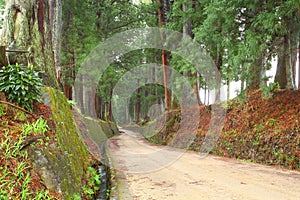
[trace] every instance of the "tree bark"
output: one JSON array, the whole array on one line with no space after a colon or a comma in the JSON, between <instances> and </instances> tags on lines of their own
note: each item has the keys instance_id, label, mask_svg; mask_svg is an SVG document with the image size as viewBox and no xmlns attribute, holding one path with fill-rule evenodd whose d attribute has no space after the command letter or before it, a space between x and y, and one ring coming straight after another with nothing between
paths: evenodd
<instances>
[{"instance_id":1,"label":"tree bark","mask_svg":"<svg viewBox=\"0 0 300 200\"><path fill-rule=\"evenodd\" d=\"M286 38L283 38L283 44L280 46L278 56L277 68L274 82L275 82L279 83L280 87L280 88L284 89L285 88L287 84L286 75L286 69L285 71L286 65L286 59L285 52L287 48L287 43Z\"/></svg>"},{"instance_id":2,"label":"tree bark","mask_svg":"<svg viewBox=\"0 0 300 200\"><path fill-rule=\"evenodd\" d=\"M49 0L50 11L49 15L50 21L50 27L52 31L52 39L54 58L56 72L56 76L59 84L61 85L62 83L62 74L61 69L62 71L61 62L61 41L62 21L62 4L61 0Z\"/></svg>"},{"instance_id":3,"label":"tree bark","mask_svg":"<svg viewBox=\"0 0 300 200\"><path fill-rule=\"evenodd\" d=\"M206 99L207 91L206 84L204 84L204 87L202 87L204 90L204 95L203 100L204 98L203 103L206 104Z\"/></svg>"},{"instance_id":4,"label":"tree bark","mask_svg":"<svg viewBox=\"0 0 300 200\"><path fill-rule=\"evenodd\" d=\"M289 34L289 53L290 51L289 60L290 60L289 65L289 75L288 80L289 86L288 84L289 89L294 89L297 87L296 84L296 70L297 54L298 40L299 32L292 30Z\"/></svg>"},{"instance_id":5,"label":"tree bark","mask_svg":"<svg viewBox=\"0 0 300 200\"><path fill-rule=\"evenodd\" d=\"M109 93L110 97L108 111L108 116L107 120L110 121L114 120L113 119L112 107L113 95L113 82L111 82L111 85Z\"/></svg>"},{"instance_id":6,"label":"tree bark","mask_svg":"<svg viewBox=\"0 0 300 200\"><path fill-rule=\"evenodd\" d=\"M275 82L278 82L280 86L281 89L292 89L294 84L293 85L292 65L291 57L290 44L290 39L287 33L283 38L282 41L283 44L282 45L279 52L278 57L277 69L275 77Z\"/></svg>"},{"instance_id":7,"label":"tree bark","mask_svg":"<svg viewBox=\"0 0 300 200\"><path fill-rule=\"evenodd\" d=\"M136 108L136 122L139 122L140 121L141 109L141 92L140 83L140 79L138 79L137 82L138 85L137 92Z\"/></svg>"},{"instance_id":8,"label":"tree bark","mask_svg":"<svg viewBox=\"0 0 300 200\"><path fill-rule=\"evenodd\" d=\"M97 93L96 92L95 99L95 109L97 116L97 118L102 119L103 119L102 116L102 100L101 96Z\"/></svg>"},{"instance_id":9,"label":"tree bark","mask_svg":"<svg viewBox=\"0 0 300 200\"><path fill-rule=\"evenodd\" d=\"M249 76L247 82L247 88L251 90L251 89L255 89L259 88L261 80L262 62L261 58L257 58L254 62L250 64L249 69Z\"/></svg>"},{"instance_id":10,"label":"tree bark","mask_svg":"<svg viewBox=\"0 0 300 200\"><path fill-rule=\"evenodd\" d=\"M290 27L290 31L284 35L282 39L282 43L278 56L278 60L277 69L275 77L275 82L279 83L281 89L294 89L295 87L296 75L296 68L297 52L297 48L299 32L295 31Z\"/></svg>"},{"instance_id":11,"label":"tree bark","mask_svg":"<svg viewBox=\"0 0 300 200\"><path fill-rule=\"evenodd\" d=\"M198 76L197 72L192 73L189 69L188 71L184 72L184 75L188 76L189 78L192 82L192 86L193 92L197 100L198 104L202 103L201 102L199 95L199 90L197 80ZM194 38L194 36L192 32L192 22L191 18L187 17L185 17L185 23L183 26L183 37L187 37ZM188 9L192 8L193 4L193 0L187 0L183 5L182 9L184 13L187 13Z\"/></svg>"},{"instance_id":12,"label":"tree bark","mask_svg":"<svg viewBox=\"0 0 300 200\"><path fill-rule=\"evenodd\" d=\"M164 50L162 50L162 64L164 81L165 105L165 109L168 110L170 109L171 105L171 94L168 88L169 78L170 76L168 68L168 53ZM158 13L159 27L163 29L163 25L167 22L167 17L166 19L168 9L167 9L166 5L169 5L167 0L163 1L161 0L157 0L159 4ZM161 35L162 42L165 38L165 35Z\"/></svg>"},{"instance_id":13,"label":"tree bark","mask_svg":"<svg viewBox=\"0 0 300 200\"><path fill-rule=\"evenodd\" d=\"M58 82L56 76L56 62L55 55L57 56L57 60L59 60L59 48L60 44L55 35L59 32L60 21L58 20L61 7L61 0L33 0L29 1L15 0L6 0L5 17L1 41L1 45L9 48L23 50L28 50L28 53L20 53L16 54L10 53L8 57L9 57L10 64L20 63L26 66L31 64L35 66L40 70L45 72L43 78L44 84L53 87L58 88Z\"/></svg>"},{"instance_id":14,"label":"tree bark","mask_svg":"<svg viewBox=\"0 0 300 200\"><path fill-rule=\"evenodd\" d=\"M300 34L298 34L298 89L300 89Z\"/></svg>"},{"instance_id":15,"label":"tree bark","mask_svg":"<svg viewBox=\"0 0 300 200\"><path fill-rule=\"evenodd\" d=\"M229 100L230 98L230 81L227 81L227 99L225 100Z\"/></svg>"}]
</instances>

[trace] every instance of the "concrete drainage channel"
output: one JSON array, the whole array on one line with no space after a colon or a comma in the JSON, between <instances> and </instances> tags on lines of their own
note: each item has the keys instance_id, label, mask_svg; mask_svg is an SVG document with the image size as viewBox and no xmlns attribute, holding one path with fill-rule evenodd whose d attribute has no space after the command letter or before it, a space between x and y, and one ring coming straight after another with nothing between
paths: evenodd
<instances>
[{"instance_id":1,"label":"concrete drainage channel","mask_svg":"<svg viewBox=\"0 0 300 200\"><path fill-rule=\"evenodd\" d=\"M98 172L101 176L100 181L101 179L101 183L98 196L94 199L97 200L108 200L106 199L113 200L118 200L118 196L117 187L116 177L115 170L111 167L112 165L110 158L107 156L104 146L106 145L100 145L103 147L101 148L102 154L102 159L103 157L105 161L101 163L107 163L108 165L109 166L103 165L99 165L98 170Z\"/></svg>"},{"instance_id":2,"label":"concrete drainage channel","mask_svg":"<svg viewBox=\"0 0 300 200\"><path fill-rule=\"evenodd\" d=\"M98 168L98 172L101 176L100 180L101 180L100 188L99 189L99 193L97 197L96 196L95 200L105 200L107 199L107 195L110 190L109 187L109 173L107 173L107 167L104 165L100 165Z\"/></svg>"}]
</instances>

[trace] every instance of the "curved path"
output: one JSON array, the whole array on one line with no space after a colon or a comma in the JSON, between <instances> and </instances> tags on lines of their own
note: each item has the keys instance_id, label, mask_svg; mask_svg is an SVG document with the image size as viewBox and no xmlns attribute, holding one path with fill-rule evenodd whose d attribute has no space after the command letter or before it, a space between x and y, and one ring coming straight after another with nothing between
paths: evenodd
<instances>
[{"instance_id":1,"label":"curved path","mask_svg":"<svg viewBox=\"0 0 300 200\"><path fill-rule=\"evenodd\" d=\"M123 200L187 200L215 199L220 200L242 199L249 200L253 199L274 200L300 200L300 172L280 169L256 164L241 162L235 160L213 156L201 157L198 153L180 150L169 147L155 145L148 142L140 135L131 131L123 130L125 132L120 135L112 138L107 142L106 151L112 162L113 167L116 172L118 199Z\"/></svg>"}]
</instances>

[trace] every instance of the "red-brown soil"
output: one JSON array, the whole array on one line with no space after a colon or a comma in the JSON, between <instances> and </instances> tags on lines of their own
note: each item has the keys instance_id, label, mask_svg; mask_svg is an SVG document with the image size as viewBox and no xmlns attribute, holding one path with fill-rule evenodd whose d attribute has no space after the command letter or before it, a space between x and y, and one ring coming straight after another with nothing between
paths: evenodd
<instances>
[{"instance_id":1,"label":"red-brown soil","mask_svg":"<svg viewBox=\"0 0 300 200\"><path fill-rule=\"evenodd\" d=\"M51 120L51 112L50 108L42 104L35 104L33 115L26 114L26 118L22 119L24 117L16 117L21 111L8 105L3 110L6 114L3 113L0 118L0 135L1 143L9 137L8 143L12 149L19 139L22 132L21 126L27 123L32 123L41 117L48 122L49 129L44 135L38 134L31 134L30 136L26 137L22 144L23 144L24 148L17 151L28 151L30 145L37 147L43 148L43 145L46 143L50 144L55 142L54 138L55 136L53 131L54 126ZM4 175L3 174L3 170L5 166L8 166L9 171L11 175L4 176L5 180L14 180L16 179L15 175L18 170L18 165L19 167L21 162L26 163L26 166L31 166L23 170L20 170L21 174L18 178L14 185L10 189L8 196L12 199L17 199L22 191L22 184L28 174L31 180L28 184L27 189L28 198L34 197L37 191L44 191L48 190L44 184L42 179L38 171L33 168L33 161L29 157L9 155L4 155L6 154L2 151L6 148L1 148L0 157L0 166L4 166L0 170L0 174ZM61 199L61 195L53 191L49 190L49 195L56 199Z\"/></svg>"},{"instance_id":2,"label":"red-brown soil","mask_svg":"<svg viewBox=\"0 0 300 200\"><path fill-rule=\"evenodd\" d=\"M22 144L25 147L20 150L30 152L32 148L47 148L47 146L56 144L55 125L52 119L52 113L50 107L47 106L41 103L34 104L33 112L22 117L15 117L21 113L20 109L12 107L11 105L1 104L3 113L0 116L0 143L8 138L9 138L8 142L12 149L13 147L20 138L21 132L22 134L21 126L27 123L31 124L37 121L41 117L46 121L49 128L45 134L30 134ZM25 162L28 167L22 171L22 176L15 183L13 187L7 188L0 192L0 199L2 199L2 194L4 194L12 199L21 199L22 183L27 175L29 175L31 180L28 185L28 189L27 193L30 199L36 196L36 191L46 192L44 191L49 191L49 196L55 199L62 199L61 194L48 189L44 183L42 178L37 169L34 168L33 159L32 161L29 155L26 159L24 156L19 156L5 155L4 150L6 148L0 148L0 166L7 166L12 175L5 176L5 181L10 180L14 181L16 179L15 175L19 164ZM89 154L91 163L91 166L97 168L99 165L99 155ZM89 148L96 148L95 143L86 136L84 139L85 144L89 146ZM82 177L82 181L83 185L88 185L89 179L92 177ZM78 121L79 129L85 133L85 127L80 125L80 121ZM83 199L91 199L82 193L81 193ZM0 175L2 175L4 168L0 167ZM95 151L99 153L97 148ZM4 180L0 180L1 184ZM5 190L9 190L9 194Z\"/></svg>"},{"instance_id":3,"label":"red-brown soil","mask_svg":"<svg viewBox=\"0 0 300 200\"><path fill-rule=\"evenodd\" d=\"M275 91L273 97L267 99L263 98L262 90L254 90L247 93L244 99L238 98L223 104L227 111L224 127L220 136L211 153L222 156L246 160L259 163L271 165L282 166L292 169L300 169L300 126L299 122L300 118L300 90L289 91L283 90L279 91ZM203 142L205 136L209 127L211 116L211 106L200 105L200 112L199 127L194 141L189 148L193 150L199 151ZM151 139L159 143L168 144L168 140L173 139L178 127L180 116L178 111L171 112L172 117L159 134Z\"/></svg>"}]
</instances>

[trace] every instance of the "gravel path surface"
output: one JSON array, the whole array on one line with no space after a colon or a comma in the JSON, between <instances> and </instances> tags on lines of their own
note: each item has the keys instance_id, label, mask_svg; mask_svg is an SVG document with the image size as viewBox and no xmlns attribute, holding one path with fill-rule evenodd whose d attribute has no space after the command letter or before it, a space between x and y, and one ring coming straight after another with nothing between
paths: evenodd
<instances>
[{"instance_id":1,"label":"gravel path surface","mask_svg":"<svg viewBox=\"0 0 300 200\"><path fill-rule=\"evenodd\" d=\"M116 170L116 177L118 185L117 191L120 200L192 200L211 199L224 200L228 199L245 200L259 199L268 200L300 200L300 172L287 170L266 166L238 161L230 159L212 156L201 157L199 153L181 150L149 143L140 135L131 131L123 130L125 132L108 140L106 148L108 155L112 161L113 168Z\"/></svg>"}]
</instances>

